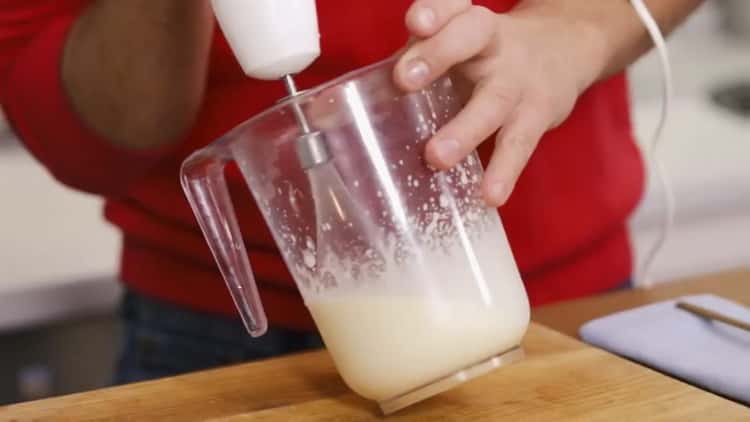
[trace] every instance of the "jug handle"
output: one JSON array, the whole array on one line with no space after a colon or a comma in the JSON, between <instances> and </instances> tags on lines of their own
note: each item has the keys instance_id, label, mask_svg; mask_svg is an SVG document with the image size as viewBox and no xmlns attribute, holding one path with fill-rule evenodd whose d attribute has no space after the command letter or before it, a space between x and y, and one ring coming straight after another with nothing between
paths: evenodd
<instances>
[{"instance_id":1,"label":"jug handle","mask_svg":"<svg viewBox=\"0 0 750 422\"><path fill-rule=\"evenodd\" d=\"M261 336L267 331L267 318L262 305L253 273L224 175L225 166L231 161L230 155L220 147L209 147L195 153L184 162L181 169L181 180L182 186L218 266L246 328L253 338Z\"/></svg>"}]
</instances>

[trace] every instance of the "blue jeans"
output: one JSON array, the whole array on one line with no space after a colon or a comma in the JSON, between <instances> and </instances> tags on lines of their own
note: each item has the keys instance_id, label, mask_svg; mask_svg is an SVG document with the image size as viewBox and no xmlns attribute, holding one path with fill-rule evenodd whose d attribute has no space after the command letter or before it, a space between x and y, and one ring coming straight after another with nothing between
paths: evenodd
<instances>
[{"instance_id":1,"label":"blue jeans","mask_svg":"<svg viewBox=\"0 0 750 422\"><path fill-rule=\"evenodd\" d=\"M299 332L270 326L267 334L259 338L250 337L240 320L191 310L166 303L129 291L124 296L121 306L121 315L124 325L122 350L116 370L114 383L121 384L152 379L291 353L324 347L320 337L314 332Z\"/></svg>"}]
</instances>

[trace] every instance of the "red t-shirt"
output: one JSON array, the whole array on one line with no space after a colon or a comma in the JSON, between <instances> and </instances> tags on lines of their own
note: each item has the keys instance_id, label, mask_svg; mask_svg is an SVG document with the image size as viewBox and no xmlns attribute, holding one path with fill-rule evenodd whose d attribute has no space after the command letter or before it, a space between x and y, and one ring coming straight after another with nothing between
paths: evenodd
<instances>
[{"instance_id":1,"label":"red t-shirt","mask_svg":"<svg viewBox=\"0 0 750 422\"><path fill-rule=\"evenodd\" d=\"M196 309L234 315L234 307L180 187L178 174L181 162L190 154L285 95L281 83L250 80L241 71L219 30L215 34L205 100L193 130L173 149L135 152L114 147L85 127L72 109L60 80L61 57L67 32L88 0L0 0L0 101L15 131L33 154L59 181L78 189L102 195L106 198L105 217L122 230L124 240L120 273L125 284L139 292ZM532 305L599 292L627 281L632 268L625 223L643 191L643 165L632 138L625 76L619 75L593 86L580 98L570 118L562 126L546 134L521 177L510 201L500 211L516 258L524 278ZM301 86L309 87L387 57L403 46L408 37L402 20L412 0L365 2L318 0L323 56L297 79ZM310 328L311 320L240 176L231 172L228 178L249 251L271 323L289 327ZM500 12L507 11L516 1L488 0L476 2ZM490 154L491 142L479 149L484 159Z\"/></svg>"}]
</instances>

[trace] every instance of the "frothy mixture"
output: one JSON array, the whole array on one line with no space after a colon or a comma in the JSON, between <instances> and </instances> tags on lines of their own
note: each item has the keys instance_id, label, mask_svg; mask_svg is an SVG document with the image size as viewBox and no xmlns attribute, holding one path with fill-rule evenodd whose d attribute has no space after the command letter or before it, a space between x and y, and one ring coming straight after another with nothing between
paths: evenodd
<instances>
[{"instance_id":1,"label":"frothy mixture","mask_svg":"<svg viewBox=\"0 0 750 422\"><path fill-rule=\"evenodd\" d=\"M298 223L307 221L282 212L273 213L283 221L277 234L282 252L341 375L350 387L362 396L381 402L392 399L509 350L520 344L529 322L528 300L497 211L485 206L479 195L482 167L475 154L447 172L437 173L427 169L416 154L406 154L394 160L374 160L375 172L342 173L331 164L317 167L308 172L315 212L315 225Z\"/></svg>"},{"instance_id":2,"label":"frothy mixture","mask_svg":"<svg viewBox=\"0 0 750 422\"><path fill-rule=\"evenodd\" d=\"M376 297L352 297L310 304L309 308L340 373L350 388L364 397L378 401L390 399L507 350L519 344L528 323L527 313L498 307L487 307L465 302L432 303L422 298Z\"/></svg>"},{"instance_id":3,"label":"frothy mixture","mask_svg":"<svg viewBox=\"0 0 750 422\"><path fill-rule=\"evenodd\" d=\"M510 349L519 344L529 322L529 305L515 264L507 246L504 233L496 215L488 214L482 235L463 243L457 234L453 246L447 250L429 251L420 259L397 265L390 265L380 276L390 280L377 286L401 285L402 291L383 292L365 287L312 298L307 304L342 377L352 389L362 396L379 401L393 398ZM420 286L410 294L406 286ZM473 250L473 255L468 255L467 250Z\"/></svg>"}]
</instances>

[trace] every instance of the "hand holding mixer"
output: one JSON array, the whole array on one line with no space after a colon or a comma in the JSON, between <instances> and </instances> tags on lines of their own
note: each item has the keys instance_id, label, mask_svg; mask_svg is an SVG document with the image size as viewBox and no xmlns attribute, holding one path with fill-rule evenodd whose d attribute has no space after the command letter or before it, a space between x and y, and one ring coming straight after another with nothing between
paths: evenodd
<instances>
[{"instance_id":1,"label":"hand holding mixer","mask_svg":"<svg viewBox=\"0 0 750 422\"><path fill-rule=\"evenodd\" d=\"M529 303L497 211L486 207L480 197L481 164L475 152L449 172L434 172L422 159L427 141L462 108L449 76L443 77L419 92L406 93L395 86L392 76L395 58L350 73L305 92L298 92L292 76L308 67L320 54L315 0L212 0L217 18L242 67L251 78L283 80L290 96L229 132L214 143L194 153L184 162L181 176L183 187L246 327L253 337L266 332L266 318L224 176L224 168L229 161L236 162L343 379L358 394L377 401L384 413L390 413L523 357L519 344L529 323Z\"/></svg>"}]
</instances>

